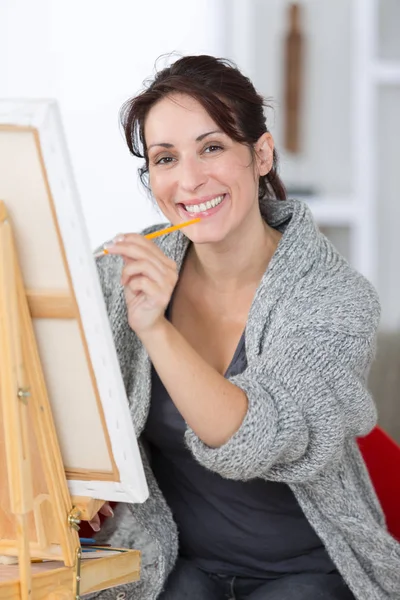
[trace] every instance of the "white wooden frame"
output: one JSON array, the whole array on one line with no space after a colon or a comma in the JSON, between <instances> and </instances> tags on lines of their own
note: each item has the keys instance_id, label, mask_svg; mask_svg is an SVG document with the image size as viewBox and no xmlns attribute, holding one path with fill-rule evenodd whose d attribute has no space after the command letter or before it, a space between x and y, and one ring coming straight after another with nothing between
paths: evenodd
<instances>
[{"instance_id":1,"label":"white wooden frame","mask_svg":"<svg viewBox=\"0 0 400 600\"><path fill-rule=\"evenodd\" d=\"M0 100L0 129L9 127L32 128L37 132L43 162L45 169L77 303L88 350L97 385L110 442L113 459L119 473L119 481L69 479L68 483L71 494L121 502L144 502L148 496L148 490L128 403L100 285L73 176L57 103L52 100ZM0 196L12 214L12 198L1 197L3 193L0 181Z\"/></svg>"}]
</instances>

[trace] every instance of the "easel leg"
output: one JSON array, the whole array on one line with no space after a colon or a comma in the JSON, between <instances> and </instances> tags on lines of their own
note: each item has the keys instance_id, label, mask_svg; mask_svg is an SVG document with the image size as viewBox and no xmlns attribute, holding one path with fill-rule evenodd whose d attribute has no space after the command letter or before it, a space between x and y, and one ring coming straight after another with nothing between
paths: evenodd
<instances>
[{"instance_id":1,"label":"easel leg","mask_svg":"<svg viewBox=\"0 0 400 600\"><path fill-rule=\"evenodd\" d=\"M11 228L7 220L2 220L0 224L0 344L2 361L1 386L1 392L9 484L11 507L16 519L19 556L19 564L22 600L30 600L32 587L27 518L27 514L33 509L32 486L29 453L29 443L27 435L27 407L21 402L22 396L19 392L25 388L21 340L21 333L19 325L18 304L15 276L10 253L12 246Z\"/></svg>"},{"instance_id":2,"label":"easel leg","mask_svg":"<svg viewBox=\"0 0 400 600\"><path fill-rule=\"evenodd\" d=\"M21 593L21 599L23 600L31 598L32 582L31 568L30 564L31 560L29 546L29 540L26 534L28 530L28 523L27 514L16 515L16 520L18 535L19 565L19 570Z\"/></svg>"}]
</instances>

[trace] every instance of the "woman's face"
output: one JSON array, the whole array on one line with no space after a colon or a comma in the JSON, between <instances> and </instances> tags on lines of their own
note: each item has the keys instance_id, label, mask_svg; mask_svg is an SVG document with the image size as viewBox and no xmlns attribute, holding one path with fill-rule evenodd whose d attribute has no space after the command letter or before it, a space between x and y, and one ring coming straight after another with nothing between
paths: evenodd
<instances>
[{"instance_id":1,"label":"woman's face","mask_svg":"<svg viewBox=\"0 0 400 600\"><path fill-rule=\"evenodd\" d=\"M268 173L272 165L273 139L268 132L262 136L255 146L257 157L254 162L249 148L245 145L234 141L221 131L203 107L194 99L186 95L174 95L160 101L150 110L145 123L145 138L148 152L150 187L159 207L168 220L174 224L197 217L202 221L185 230L185 234L195 243L220 242L239 228L245 221L260 218L258 199L258 176Z\"/></svg>"}]
</instances>

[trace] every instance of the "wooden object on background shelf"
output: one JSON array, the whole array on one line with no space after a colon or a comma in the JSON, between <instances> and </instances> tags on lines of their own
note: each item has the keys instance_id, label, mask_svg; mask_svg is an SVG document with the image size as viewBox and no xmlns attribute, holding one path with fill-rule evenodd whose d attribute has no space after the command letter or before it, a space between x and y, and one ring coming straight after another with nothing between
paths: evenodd
<instances>
[{"instance_id":1,"label":"wooden object on background shelf","mask_svg":"<svg viewBox=\"0 0 400 600\"><path fill-rule=\"evenodd\" d=\"M284 116L284 145L287 150L294 153L298 153L301 149L300 139L301 129L300 125L301 115L302 85L304 49L304 38L301 28L301 12L299 3L291 3L288 10L289 18L288 32L285 39L285 78L284 103L285 107Z\"/></svg>"}]
</instances>

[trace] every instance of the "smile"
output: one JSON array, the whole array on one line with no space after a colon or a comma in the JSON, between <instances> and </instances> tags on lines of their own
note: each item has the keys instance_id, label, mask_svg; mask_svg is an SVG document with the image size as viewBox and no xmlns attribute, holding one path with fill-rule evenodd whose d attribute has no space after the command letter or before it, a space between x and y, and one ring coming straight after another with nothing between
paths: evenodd
<instances>
[{"instance_id":1,"label":"smile","mask_svg":"<svg viewBox=\"0 0 400 600\"><path fill-rule=\"evenodd\" d=\"M202 203L198 204L184 205L185 210L190 213L201 213L216 207L224 200L225 194L223 194L209 201Z\"/></svg>"}]
</instances>

